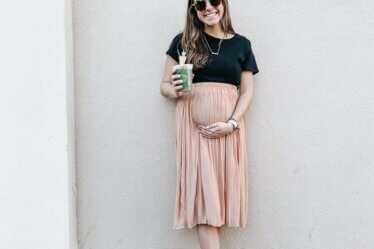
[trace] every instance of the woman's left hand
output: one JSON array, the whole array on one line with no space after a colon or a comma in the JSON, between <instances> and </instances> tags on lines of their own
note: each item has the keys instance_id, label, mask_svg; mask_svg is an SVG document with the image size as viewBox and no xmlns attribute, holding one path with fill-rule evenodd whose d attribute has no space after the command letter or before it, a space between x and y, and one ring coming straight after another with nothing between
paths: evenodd
<instances>
[{"instance_id":1,"label":"woman's left hand","mask_svg":"<svg viewBox=\"0 0 374 249\"><path fill-rule=\"evenodd\" d=\"M233 127L232 124L224 122L216 122L214 123L209 125L205 127L205 126L199 124L198 127L198 132L202 134L203 137L208 138L218 138L226 135L232 132L233 131Z\"/></svg>"}]
</instances>

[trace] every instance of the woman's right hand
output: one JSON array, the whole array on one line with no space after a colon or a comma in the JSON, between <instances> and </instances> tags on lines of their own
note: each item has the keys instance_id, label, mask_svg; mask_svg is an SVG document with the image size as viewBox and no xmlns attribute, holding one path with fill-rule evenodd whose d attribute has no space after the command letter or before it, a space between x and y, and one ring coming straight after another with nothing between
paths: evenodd
<instances>
[{"instance_id":1,"label":"woman's right hand","mask_svg":"<svg viewBox=\"0 0 374 249\"><path fill-rule=\"evenodd\" d=\"M179 74L175 74L176 69L174 67L172 70L171 83L175 92L175 98L179 98L183 93L184 92L180 91L183 87L182 85L183 81L178 79L180 78L180 76Z\"/></svg>"}]
</instances>

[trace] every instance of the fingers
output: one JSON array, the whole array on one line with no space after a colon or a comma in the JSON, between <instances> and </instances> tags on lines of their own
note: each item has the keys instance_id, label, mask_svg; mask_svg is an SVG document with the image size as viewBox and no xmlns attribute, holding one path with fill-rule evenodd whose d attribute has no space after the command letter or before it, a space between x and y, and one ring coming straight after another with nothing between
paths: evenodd
<instances>
[{"instance_id":1,"label":"fingers","mask_svg":"<svg viewBox=\"0 0 374 249\"><path fill-rule=\"evenodd\" d=\"M198 126L198 131L203 137L210 138L218 138L226 135L232 132L232 126L224 122L218 122L205 126L204 126L200 124Z\"/></svg>"},{"instance_id":2,"label":"fingers","mask_svg":"<svg viewBox=\"0 0 374 249\"><path fill-rule=\"evenodd\" d=\"M180 80L172 82L172 84L175 90L177 91L183 88L183 85L181 85L182 81L178 81Z\"/></svg>"},{"instance_id":3,"label":"fingers","mask_svg":"<svg viewBox=\"0 0 374 249\"><path fill-rule=\"evenodd\" d=\"M210 136L202 134L202 137L210 139L216 139L217 137Z\"/></svg>"},{"instance_id":4,"label":"fingers","mask_svg":"<svg viewBox=\"0 0 374 249\"><path fill-rule=\"evenodd\" d=\"M218 123L214 123L209 125L205 128L212 130L213 130L218 127L219 127L219 124Z\"/></svg>"},{"instance_id":5,"label":"fingers","mask_svg":"<svg viewBox=\"0 0 374 249\"><path fill-rule=\"evenodd\" d=\"M200 131L202 134L212 136L216 135L215 132L212 131L208 129L204 128L201 128L197 130Z\"/></svg>"},{"instance_id":6,"label":"fingers","mask_svg":"<svg viewBox=\"0 0 374 249\"><path fill-rule=\"evenodd\" d=\"M173 74L171 77L172 80L176 80L176 79L180 78L180 74Z\"/></svg>"},{"instance_id":7,"label":"fingers","mask_svg":"<svg viewBox=\"0 0 374 249\"><path fill-rule=\"evenodd\" d=\"M171 82L175 90L178 91L184 87L181 84L184 82L181 80L179 80L180 76L179 74L173 74L171 77L172 81L173 82Z\"/></svg>"},{"instance_id":8,"label":"fingers","mask_svg":"<svg viewBox=\"0 0 374 249\"><path fill-rule=\"evenodd\" d=\"M198 132L203 136L201 137L212 139L218 138L214 135L209 135L201 131Z\"/></svg>"},{"instance_id":9,"label":"fingers","mask_svg":"<svg viewBox=\"0 0 374 249\"><path fill-rule=\"evenodd\" d=\"M199 125L199 127L203 129L211 132L220 131L222 130L220 124L218 123L215 123L211 124L205 127L206 126Z\"/></svg>"},{"instance_id":10,"label":"fingers","mask_svg":"<svg viewBox=\"0 0 374 249\"><path fill-rule=\"evenodd\" d=\"M208 138L217 138L218 136L219 135L209 129L201 125L198 126L198 131L203 137Z\"/></svg>"},{"instance_id":11,"label":"fingers","mask_svg":"<svg viewBox=\"0 0 374 249\"><path fill-rule=\"evenodd\" d=\"M208 134L216 134L221 132L221 129L219 127L213 128L208 128L204 127L206 128L201 128L201 130L206 132Z\"/></svg>"}]
</instances>

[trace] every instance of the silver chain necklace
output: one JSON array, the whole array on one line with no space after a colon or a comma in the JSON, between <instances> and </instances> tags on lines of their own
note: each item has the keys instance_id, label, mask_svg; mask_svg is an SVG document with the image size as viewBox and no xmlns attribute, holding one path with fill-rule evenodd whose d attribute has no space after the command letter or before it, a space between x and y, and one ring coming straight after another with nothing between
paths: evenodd
<instances>
[{"instance_id":1,"label":"silver chain necklace","mask_svg":"<svg viewBox=\"0 0 374 249\"><path fill-rule=\"evenodd\" d=\"M213 52L210 46L209 45L209 44L206 38L204 33L203 32L203 37L211 53L211 54L216 55L218 55L220 51L222 40L223 42L223 38L220 40L218 50L217 52Z\"/></svg>"}]
</instances>

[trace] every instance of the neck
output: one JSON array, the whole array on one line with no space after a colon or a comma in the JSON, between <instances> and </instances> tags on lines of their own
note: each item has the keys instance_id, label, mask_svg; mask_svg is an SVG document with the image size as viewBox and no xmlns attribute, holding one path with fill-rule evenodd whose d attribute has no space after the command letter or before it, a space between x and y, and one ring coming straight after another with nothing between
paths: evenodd
<instances>
[{"instance_id":1,"label":"neck","mask_svg":"<svg viewBox=\"0 0 374 249\"><path fill-rule=\"evenodd\" d=\"M204 31L208 34L212 36L220 38L224 38L224 33L219 23L216 24L212 26L205 25Z\"/></svg>"}]
</instances>

